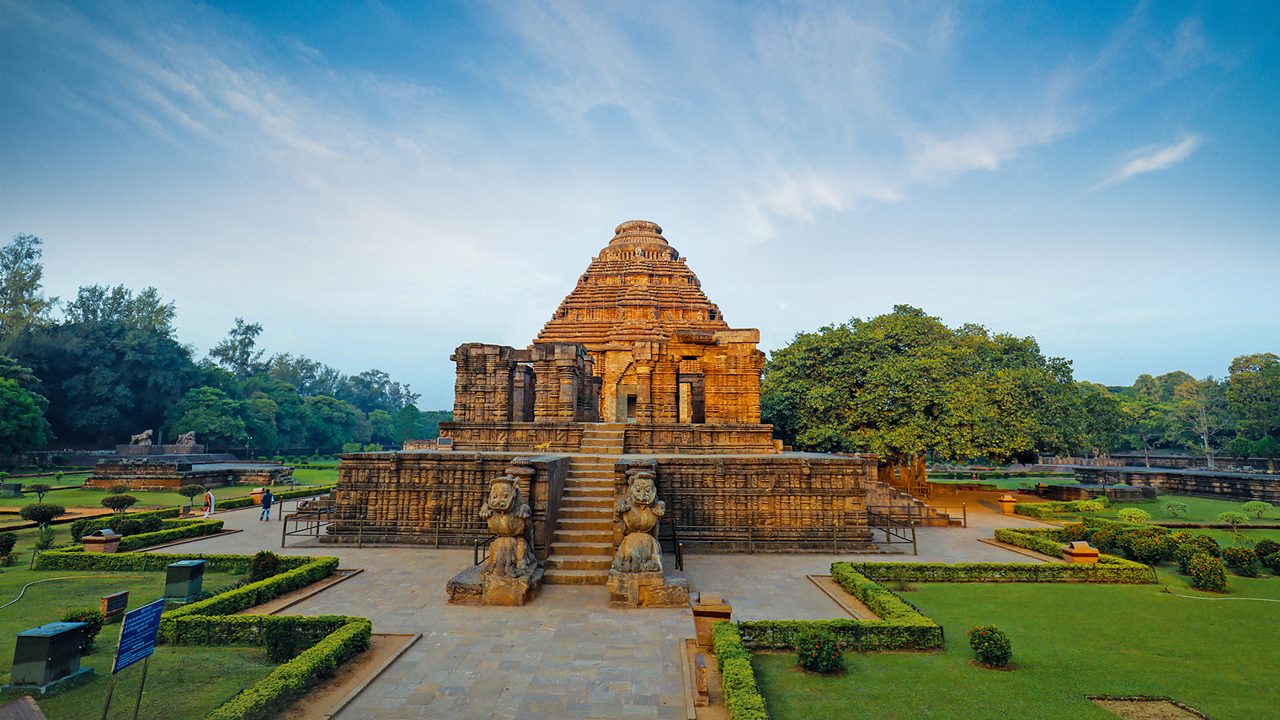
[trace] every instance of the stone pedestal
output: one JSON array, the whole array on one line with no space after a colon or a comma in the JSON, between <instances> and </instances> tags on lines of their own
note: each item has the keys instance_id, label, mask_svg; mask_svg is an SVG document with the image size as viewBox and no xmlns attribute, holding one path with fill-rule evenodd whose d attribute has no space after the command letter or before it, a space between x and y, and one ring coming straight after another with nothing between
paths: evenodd
<instances>
[{"instance_id":1,"label":"stone pedestal","mask_svg":"<svg viewBox=\"0 0 1280 720\"><path fill-rule=\"evenodd\" d=\"M477 565L461 572L449 581L446 588L450 604L510 606L521 606L535 598L541 586L544 572L541 567L536 568L531 576L522 578L509 578L483 574L484 565Z\"/></svg>"},{"instance_id":2,"label":"stone pedestal","mask_svg":"<svg viewBox=\"0 0 1280 720\"><path fill-rule=\"evenodd\" d=\"M712 628L716 622L731 620L732 606L719 595L705 592L701 592L696 603L692 607L692 611L698 645L709 648L712 646Z\"/></svg>"},{"instance_id":3,"label":"stone pedestal","mask_svg":"<svg viewBox=\"0 0 1280 720\"><path fill-rule=\"evenodd\" d=\"M1085 564L1096 564L1099 560L1100 555L1098 550L1085 541L1074 541L1062 547L1063 553L1063 557L1068 563Z\"/></svg>"},{"instance_id":4,"label":"stone pedestal","mask_svg":"<svg viewBox=\"0 0 1280 720\"><path fill-rule=\"evenodd\" d=\"M667 579L662 572L625 573L611 570L607 584L610 594L610 605L617 607L642 607L646 608L685 607L689 606L689 592L687 580L682 578Z\"/></svg>"}]
</instances>

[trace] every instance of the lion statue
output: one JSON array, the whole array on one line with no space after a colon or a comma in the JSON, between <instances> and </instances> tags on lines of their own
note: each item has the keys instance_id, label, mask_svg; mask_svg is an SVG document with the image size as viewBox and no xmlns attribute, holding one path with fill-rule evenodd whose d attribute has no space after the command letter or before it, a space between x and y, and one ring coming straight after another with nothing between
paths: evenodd
<instances>
[{"instance_id":1,"label":"lion statue","mask_svg":"<svg viewBox=\"0 0 1280 720\"><path fill-rule=\"evenodd\" d=\"M648 470L630 474L625 495L617 501L616 513L622 523L625 534L619 546L612 564L613 571L632 573L643 572L662 572L661 553L655 532L658 521L665 513L665 503L658 500L654 474Z\"/></svg>"},{"instance_id":2,"label":"lion statue","mask_svg":"<svg viewBox=\"0 0 1280 720\"><path fill-rule=\"evenodd\" d=\"M137 435L132 435L130 441L130 445L139 446L148 446L152 444L151 440L153 433L153 429L149 429Z\"/></svg>"},{"instance_id":3,"label":"lion statue","mask_svg":"<svg viewBox=\"0 0 1280 720\"><path fill-rule=\"evenodd\" d=\"M178 435L176 442L177 445L182 446L191 446L195 445L195 431L190 431Z\"/></svg>"},{"instance_id":4,"label":"lion statue","mask_svg":"<svg viewBox=\"0 0 1280 720\"><path fill-rule=\"evenodd\" d=\"M491 543L488 557L483 573L500 577L526 577L533 573L537 563L532 551L532 533L531 508L523 500L515 477L505 475L492 481L488 498L480 510L480 517L487 522L490 532L497 536Z\"/></svg>"}]
</instances>

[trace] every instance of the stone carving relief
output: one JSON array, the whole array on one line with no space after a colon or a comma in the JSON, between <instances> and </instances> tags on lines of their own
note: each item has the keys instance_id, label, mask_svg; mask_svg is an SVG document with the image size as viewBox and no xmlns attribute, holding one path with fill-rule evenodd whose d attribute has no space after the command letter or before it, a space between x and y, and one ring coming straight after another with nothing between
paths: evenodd
<instances>
[{"instance_id":1,"label":"stone carving relief","mask_svg":"<svg viewBox=\"0 0 1280 720\"><path fill-rule=\"evenodd\" d=\"M660 518L666 513L665 503L658 500L654 474L648 470L629 471L627 480L628 485L624 496L617 501L616 514L622 525L624 535L613 560L612 571L625 573L662 572L661 552L656 536L656 528Z\"/></svg>"},{"instance_id":2,"label":"stone carving relief","mask_svg":"<svg viewBox=\"0 0 1280 720\"><path fill-rule=\"evenodd\" d=\"M483 574L509 578L523 578L531 576L538 564L533 553L531 510L520 494L517 478L505 475L492 481L488 497L480 512L480 517L487 522L488 528L496 537L491 544Z\"/></svg>"},{"instance_id":3,"label":"stone carving relief","mask_svg":"<svg viewBox=\"0 0 1280 720\"><path fill-rule=\"evenodd\" d=\"M153 429L149 429L136 435L132 435L130 441L130 445L137 446L148 446L152 444L151 440L153 433Z\"/></svg>"}]
</instances>

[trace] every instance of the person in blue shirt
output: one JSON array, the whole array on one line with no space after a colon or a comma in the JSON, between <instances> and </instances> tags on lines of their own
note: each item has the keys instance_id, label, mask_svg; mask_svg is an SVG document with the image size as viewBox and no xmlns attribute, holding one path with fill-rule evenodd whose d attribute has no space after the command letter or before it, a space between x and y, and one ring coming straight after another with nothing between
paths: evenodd
<instances>
[{"instance_id":1,"label":"person in blue shirt","mask_svg":"<svg viewBox=\"0 0 1280 720\"><path fill-rule=\"evenodd\" d=\"M274 500L274 497L269 488L267 488L261 498L261 506L260 521L269 521L271 508Z\"/></svg>"}]
</instances>

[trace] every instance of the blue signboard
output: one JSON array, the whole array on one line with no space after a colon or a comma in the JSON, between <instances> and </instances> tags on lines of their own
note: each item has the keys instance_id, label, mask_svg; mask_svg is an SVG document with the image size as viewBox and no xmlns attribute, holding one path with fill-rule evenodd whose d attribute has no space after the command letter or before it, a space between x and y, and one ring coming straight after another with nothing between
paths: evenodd
<instances>
[{"instance_id":1,"label":"blue signboard","mask_svg":"<svg viewBox=\"0 0 1280 720\"><path fill-rule=\"evenodd\" d=\"M160 599L129 612L124 615L118 649L112 673L116 673L131 665L147 658L153 654L158 634L160 617L164 608L164 600Z\"/></svg>"}]
</instances>

